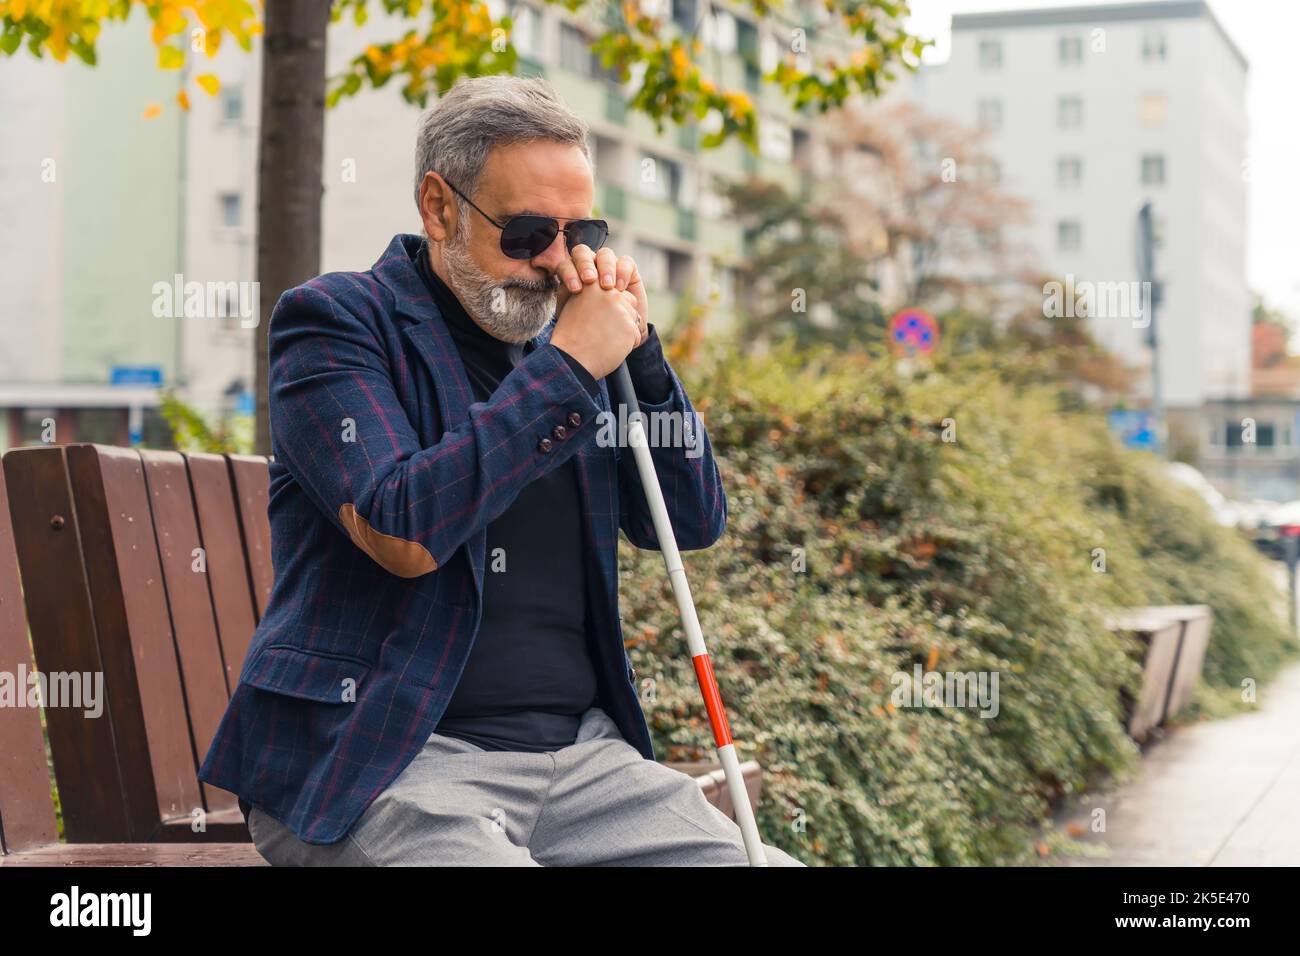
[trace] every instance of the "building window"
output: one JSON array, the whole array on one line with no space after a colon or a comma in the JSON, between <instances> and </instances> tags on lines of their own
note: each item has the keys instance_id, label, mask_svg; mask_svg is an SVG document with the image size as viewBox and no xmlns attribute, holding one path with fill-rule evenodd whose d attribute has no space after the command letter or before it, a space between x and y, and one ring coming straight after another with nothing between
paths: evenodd
<instances>
[{"instance_id":1,"label":"building window","mask_svg":"<svg viewBox=\"0 0 1300 956\"><path fill-rule=\"evenodd\" d=\"M1082 249L1082 226L1077 220L1062 220L1057 222L1057 247L1059 252L1076 252Z\"/></svg>"},{"instance_id":2,"label":"building window","mask_svg":"<svg viewBox=\"0 0 1300 956\"><path fill-rule=\"evenodd\" d=\"M1150 154L1141 156L1141 185L1152 186L1163 185L1165 181L1165 169L1164 156L1159 154Z\"/></svg>"},{"instance_id":3,"label":"building window","mask_svg":"<svg viewBox=\"0 0 1300 956\"><path fill-rule=\"evenodd\" d=\"M638 272L642 277L647 289L661 291L669 289L669 257L666 249L638 240L634 246Z\"/></svg>"},{"instance_id":4,"label":"building window","mask_svg":"<svg viewBox=\"0 0 1300 956\"><path fill-rule=\"evenodd\" d=\"M978 53L980 67L984 69L999 69L1002 65L1002 46L1000 40L992 39L979 40Z\"/></svg>"},{"instance_id":5,"label":"building window","mask_svg":"<svg viewBox=\"0 0 1300 956\"><path fill-rule=\"evenodd\" d=\"M519 55L536 60L541 53L540 34L540 15L536 8L525 4L518 4L510 14L512 21L510 40Z\"/></svg>"},{"instance_id":6,"label":"building window","mask_svg":"<svg viewBox=\"0 0 1300 956\"><path fill-rule=\"evenodd\" d=\"M760 154L767 159L788 164L793 158L793 136L791 126L773 117L763 117L759 126L759 140Z\"/></svg>"},{"instance_id":7,"label":"building window","mask_svg":"<svg viewBox=\"0 0 1300 956\"><path fill-rule=\"evenodd\" d=\"M221 92L221 116L223 121L237 123L243 119L243 92L241 86L224 87Z\"/></svg>"},{"instance_id":8,"label":"building window","mask_svg":"<svg viewBox=\"0 0 1300 956\"><path fill-rule=\"evenodd\" d=\"M221 223L225 228L236 229L242 225L242 206L240 194L229 193L219 196Z\"/></svg>"},{"instance_id":9,"label":"building window","mask_svg":"<svg viewBox=\"0 0 1300 956\"><path fill-rule=\"evenodd\" d=\"M992 130L1000 129L1002 124L1002 102L998 99L980 99L977 105L977 123L982 128Z\"/></svg>"},{"instance_id":10,"label":"building window","mask_svg":"<svg viewBox=\"0 0 1300 956\"><path fill-rule=\"evenodd\" d=\"M1083 56L1083 41L1081 36L1076 35L1060 36L1058 44L1058 53L1059 63L1063 66L1081 65Z\"/></svg>"},{"instance_id":11,"label":"building window","mask_svg":"<svg viewBox=\"0 0 1300 956\"><path fill-rule=\"evenodd\" d=\"M705 17L701 24L701 34L704 44L722 53L737 53L738 34L736 18L727 11L713 9L711 15Z\"/></svg>"},{"instance_id":12,"label":"building window","mask_svg":"<svg viewBox=\"0 0 1300 956\"><path fill-rule=\"evenodd\" d=\"M1059 188L1067 189L1077 187L1081 184L1082 172L1082 161L1080 157L1074 156L1058 157L1057 164L1057 184Z\"/></svg>"},{"instance_id":13,"label":"building window","mask_svg":"<svg viewBox=\"0 0 1300 956\"><path fill-rule=\"evenodd\" d=\"M1166 61L1167 51L1164 31L1150 30L1143 35L1141 56L1144 63L1159 63Z\"/></svg>"},{"instance_id":14,"label":"building window","mask_svg":"<svg viewBox=\"0 0 1300 956\"><path fill-rule=\"evenodd\" d=\"M697 30L696 0L671 0L672 18L679 28L685 32L693 35Z\"/></svg>"},{"instance_id":15,"label":"building window","mask_svg":"<svg viewBox=\"0 0 1300 956\"><path fill-rule=\"evenodd\" d=\"M1071 95L1058 98L1057 121L1058 127L1064 129L1073 129L1083 127L1083 102L1080 96Z\"/></svg>"},{"instance_id":16,"label":"building window","mask_svg":"<svg viewBox=\"0 0 1300 956\"><path fill-rule=\"evenodd\" d=\"M1167 100L1164 93L1145 93L1139 97L1139 120L1144 127L1158 127L1164 123L1167 115Z\"/></svg>"},{"instance_id":17,"label":"building window","mask_svg":"<svg viewBox=\"0 0 1300 956\"><path fill-rule=\"evenodd\" d=\"M674 161L648 153L643 152L638 156L637 183L637 193L644 197L676 204L680 199L682 176L680 166Z\"/></svg>"},{"instance_id":18,"label":"building window","mask_svg":"<svg viewBox=\"0 0 1300 956\"><path fill-rule=\"evenodd\" d=\"M725 196L726 184L720 177L710 173L702 173L698 210L703 216L715 219L725 218L730 213L730 203Z\"/></svg>"},{"instance_id":19,"label":"building window","mask_svg":"<svg viewBox=\"0 0 1300 956\"><path fill-rule=\"evenodd\" d=\"M601 63L600 57L590 49L590 40L578 28L563 22L560 33L560 67L586 77L602 78L615 82L621 82L617 69L604 67Z\"/></svg>"}]
</instances>

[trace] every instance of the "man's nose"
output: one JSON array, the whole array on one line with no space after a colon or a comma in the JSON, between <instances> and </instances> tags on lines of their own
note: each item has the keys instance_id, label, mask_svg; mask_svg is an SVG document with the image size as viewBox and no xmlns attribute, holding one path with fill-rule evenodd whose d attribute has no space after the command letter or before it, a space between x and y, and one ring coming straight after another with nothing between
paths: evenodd
<instances>
[{"instance_id":1,"label":"man's nose","mask_svg":"<svg viewBox=\"0 0 1300 956\"><path fill-rule=\"evenodd\" d=\"M541 253L530 260L532 265L553 275L564 261L570 257L567 248L565 234L561 230L548 247Z\"/></svg>"}]
</instances>

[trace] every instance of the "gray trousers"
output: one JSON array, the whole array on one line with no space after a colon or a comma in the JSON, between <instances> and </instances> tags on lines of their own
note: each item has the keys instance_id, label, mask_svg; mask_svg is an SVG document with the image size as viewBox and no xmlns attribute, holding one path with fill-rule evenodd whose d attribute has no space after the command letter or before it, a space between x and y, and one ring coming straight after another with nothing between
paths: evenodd
<instances>
[{"instance_id":1,"label":"gray trousers","mask_svg":"<svg viewBox=\"0 0 1300 956\"><path fill-rule=\"evenodd\" d=\"M611 717L595 706L584 713L575 743L552 753L486 751L466 741L433 733L408 767L375 799L340 842L327 845L309 844L255 806L250 813L249 828L257 850L274 866L339 865L540 866L747 866L740 827L708 802L693 778L645 758L622 737ZM804 866L784 851L765 844L769 866Z\"/></svg>"}]
</instances>

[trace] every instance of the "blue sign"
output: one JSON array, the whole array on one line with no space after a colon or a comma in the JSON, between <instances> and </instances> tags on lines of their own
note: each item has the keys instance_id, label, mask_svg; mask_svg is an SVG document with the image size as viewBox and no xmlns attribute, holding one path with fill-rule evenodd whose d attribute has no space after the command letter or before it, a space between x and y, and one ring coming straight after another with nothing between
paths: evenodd
<instances>
[{"instance_id":1,"label":"blue sign","mask_svg":"<svg viewBox=\"0 0 1300 956\"><path fill-rule=\"evenodd\" d=\"M1119 438L1125 447L1140 450L1156 450L1156 439L1153 415L1149 410L1112 410L1108 415L1108 422L1111 432Z\"/></svg>"},{"instance_id":2,"label":"blue sign","mask_svg":"<svg viewBox=\"0 0 1300 956\"><path fill-rule=\"evenodd\" d=\"M112 366L110 373L110 384L114 386L145 386L160 387L163 383L163 374L160 366L129 365L125 366Z\"/></svg>"}]
</instances>

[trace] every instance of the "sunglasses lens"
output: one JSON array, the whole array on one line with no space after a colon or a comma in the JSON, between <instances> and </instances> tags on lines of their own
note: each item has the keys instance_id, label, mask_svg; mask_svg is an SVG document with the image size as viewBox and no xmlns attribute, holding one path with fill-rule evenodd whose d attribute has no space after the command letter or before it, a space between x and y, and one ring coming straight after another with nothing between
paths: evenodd
<instances>
[{"instance_id":1,"label":"sunglasses lens","mask_svg":"<svg viewBox=\"0 0 1300 956\"><path fill-rule=\"evenodd\" d=\"M527 259L537 256L547 249L557 235L557 225L556 220L538 216L516 216L508 222L502 232L501 247L504 254L513 259Z\"/></svg>"},{"instance_id":2,"label":"sunglasses lens","mask_svg":"<svg viewBox=\"0 0 1300 956\"><path fill-rule=\"evenodd\" d=\"M608 235L608 224L602 220L575 220L566 227L566 241L570 251L580 245L586 245L593 251L600 249L603 245Z\"/></svg>"}]
</instances>

